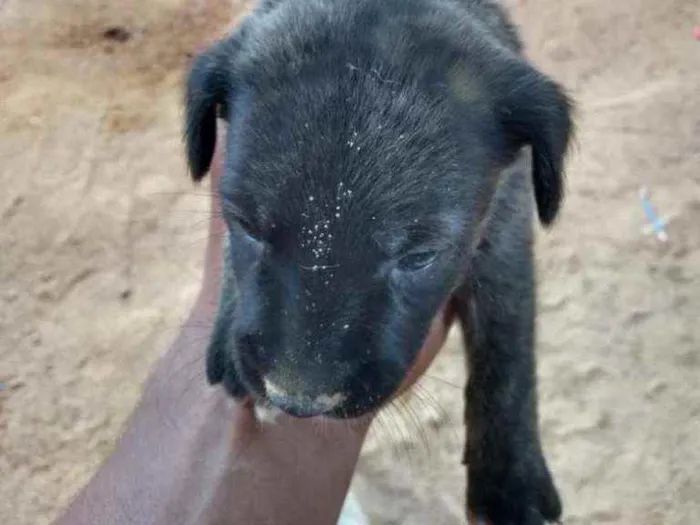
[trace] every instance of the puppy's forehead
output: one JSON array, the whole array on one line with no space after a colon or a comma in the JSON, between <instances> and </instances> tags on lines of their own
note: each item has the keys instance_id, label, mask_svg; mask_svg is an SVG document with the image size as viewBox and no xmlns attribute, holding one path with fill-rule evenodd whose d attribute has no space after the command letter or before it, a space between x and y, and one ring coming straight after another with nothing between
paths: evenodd
<instances>
[{"instance_id":1,"label":"puppy's forehead","mask_svg":"<svg viewBox=\"0 0 700 525\"><path fill-rule=\"evenodd\" d=\"M377 207L376 213L391 211L397 206L423 203L431 193L449 191L459 177L462 164L460 154L466 146L458 143L452 130L453 122L448 105L432 99L412 85L383 86L374 76L338 66L333 70L314 74L276 87L272 99L268 92L248 94L245 104L240 105L242 115L234 123L237 128L231 146L236 152L236 184L249 194L259 196L264 200L279 199L282 207L299 208L302 204L309 208L347 206L359 201L365 206Z\"/></svg>"},{"instance_id":2,"label":"puppy's forehead","mask_svg":"<svg viewBox=\"0 0 700 525\"><path fill-rule=\"evenodd\" d=\"M436 106L408 87L387 90L372 78L353 77L358 73L349 70L342 72L348 77L328 75L327 81L291 85L288 94L273 103L251 97L250 114L243 119L233 147L237 150L231 188L268 223L277 227L286 252L302 253L308 266L326 266L334 264L330 252L335 247L345 254L364 252L366 260L394 251L405 241L419 242L435 236L448 236L454 231L455 211L469 205L464 183L468 181L459 157L460 146L449 132L450 122L443 107Z\"/></svg>"}]
</instances>

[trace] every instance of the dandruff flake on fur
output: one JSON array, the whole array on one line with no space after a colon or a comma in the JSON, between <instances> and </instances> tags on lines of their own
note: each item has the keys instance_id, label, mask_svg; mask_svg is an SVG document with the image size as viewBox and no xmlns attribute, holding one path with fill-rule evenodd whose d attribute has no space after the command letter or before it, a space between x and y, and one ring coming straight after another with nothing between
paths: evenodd
<instances>
[{"instance_id":1,"label":"dandruff flake on fur","mask_svg":"<svg viewBox=\"0 0 700 525\"><path fill-rule=\"evenodd\" d=\"M335 206L326 204L325 211L330 218L319 219L314 222L308 219L318 214L311 212L302 214L302 218L306 219L306 224L302 227L301 234L300 247L311 254L314 264L307 269L315 271L332 267L328 263L332 255L333 221L341 218L343 205L353 198L353 191L341 181L337 186ZM307 196L308 203L317 203L316 196L311 195ZM354 137L358 134L353 132Z\"/></svg>"},{"instance_id":2,"label":"dandruff flake on fur","mask_svg":"<svg viewBox=\"0 0 700 525\"><path fill-rule=\"evenodd\" d=\"M351 138L347 141L347 145L351 148L355 147L356 142L358 137L358 132L354 131L353 130ZM357 148L358 152L360 150L360 146L358 146Z\"/></svg>"},{"instance_id":3,"label":"dandruff flake on fur","mask_svg":"<svg viewBox=\"0 0 700 525\"><path fill-rule=\"evenodd\" d=\"M338 183L336 195L336 199L337 205L335 209L335 217L340 219L340 214L343 203L348 202L353 196L353 191L349 188L348 188L342 181Z\"/></svg>"},{"instance_id":4,"label":"dandruff flake on fur","mask_svg":"<svg viewBox=\"0 0 700 525\"><path fill-rule=\"evenodd\" d=\"M302 238L300 244L303 249L310 252L313 258L317 263L327 259L331 254L331 245L332 235L330 232L332 222L328 219L324 219L318 221L313 224L308 224L302 228ZM314 197L309 197L310 202Z\"/></svg>"}]
</instances>

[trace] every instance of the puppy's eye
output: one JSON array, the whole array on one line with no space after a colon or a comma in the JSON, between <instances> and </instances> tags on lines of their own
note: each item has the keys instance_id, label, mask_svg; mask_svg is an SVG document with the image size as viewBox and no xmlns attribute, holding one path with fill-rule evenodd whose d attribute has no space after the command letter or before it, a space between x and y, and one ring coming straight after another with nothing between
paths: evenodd
<instances>
[{"instance_id":1,"label":"puppy's eye","mask_svg":"<svg viewBox=\"0 0 700 525\"><path fill-rule=\"evenodd\" d=\"M240 217L235 217L236 226L252 240L256 242L262 242L261 236L252 223Z\"/></svg>"},{"instance_id":2,"label":"puppy's eye","mask_svg":"<svg viewBox=\"0 0 700 525\"><path fill-rule=\"evenodd\" d=\"M437 251L423 251L409 254L400 259L398 265L400 270L409 272L412 271L416 271L427 267L434 263L439 254Z\"/></svg>"}]
</instances>

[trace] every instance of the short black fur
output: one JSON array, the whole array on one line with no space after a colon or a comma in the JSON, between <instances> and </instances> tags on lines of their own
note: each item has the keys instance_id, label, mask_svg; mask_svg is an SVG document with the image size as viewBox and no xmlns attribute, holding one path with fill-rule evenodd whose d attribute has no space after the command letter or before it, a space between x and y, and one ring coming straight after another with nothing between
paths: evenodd
<instances>
[{"instance_id":1,"label":"short black fur","mask_svg":"<svg viewBox=\"0 0 700 525\"><path fill-rule=\"evenodd\" d=\"M195 59L187 82L186 149L193 178L199 181L210 168L216 140L217 114L228 122L225 166L220 188L228 231L222 299L207 359L207 376L237 398L248 395L297 416L354 417L381 407L396 390L421 347L434 315L451 300L465 329L470 375L466 391L468 440L464 451L469 473L468 507L495 525L537 525L559 519L562 507L541 450L538 432L535 366L535 287L532 249L532 226L535 209L544 226L555 221L563 195L563 166L572 130L570 101L561 88L524 59L517 33L498 4L489 0L264 0L236 32Z\"/></svg>"}]
</instances>

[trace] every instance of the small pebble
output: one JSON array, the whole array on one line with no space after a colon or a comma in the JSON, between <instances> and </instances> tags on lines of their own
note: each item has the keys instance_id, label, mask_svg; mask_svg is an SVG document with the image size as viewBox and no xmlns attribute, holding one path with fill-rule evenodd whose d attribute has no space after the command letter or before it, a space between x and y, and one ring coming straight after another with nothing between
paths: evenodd
<instances>
[{"instance_id":1,"label":"small pebble","mask_svg":"<svg viewBox=\"0 0 700 525\"><path fill-rule=\"evenodd\" d=\"M667 382L663 380L659 379L655 379L648 384L644 394L647 399L652 399L656 398L667 390L669 386Z\"/></svg>"},{"instance_id":2,"label":"small pebble","mask_svg":"<svg viewBox=\"0 0 700 525\"><path fill-rule=\"evenodd\" d=\"M103 36L105 39L121 43L128 41L132 36L130 31L123 27L118 26L114 26L107 29L103 32Z\"/></svg>"}]
</instances>

